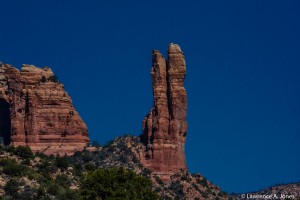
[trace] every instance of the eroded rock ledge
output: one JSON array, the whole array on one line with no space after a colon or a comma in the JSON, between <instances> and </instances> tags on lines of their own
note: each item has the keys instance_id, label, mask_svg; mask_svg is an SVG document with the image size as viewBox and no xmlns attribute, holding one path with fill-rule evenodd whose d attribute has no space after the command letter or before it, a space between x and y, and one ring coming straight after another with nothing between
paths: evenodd
<instances>
[{"instance_id":1,"label":"eroded rock ledge","mask_svg":"<svg viewBox=\"0 0 300 200\"><path fill-rule=\"evenodd\" d=\"M86 125L73 106L71 98L64 89L63 84L59 82L49 67L45 67L41 69L31 65L23 65L21 71L7 64L0 64L0 119L6 119L0 121L0 136L4 143L15 146L22 145L27 145L31 147L33 151L39 151L49 154L71 155L76 151L81 150L89 143L88 130Z\"/></svg>"}]
</instances>

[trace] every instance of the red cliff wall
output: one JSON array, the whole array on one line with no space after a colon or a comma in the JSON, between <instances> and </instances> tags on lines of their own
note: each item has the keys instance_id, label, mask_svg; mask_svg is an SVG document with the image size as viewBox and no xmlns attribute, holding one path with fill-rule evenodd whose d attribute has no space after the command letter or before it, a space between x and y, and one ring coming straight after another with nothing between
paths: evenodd
<instances>
[{"instance_id":1,"label":"red cliff wall","mask_svg":"<svg viewBox=\"0 0 300 200\"><path fill-rule=\"evenodd\" d=\"M5 130L0 134L5 135L10 134L10 141L5 141L13 146L24 145L28 145L35 151L40 151L46 154L57 154L64 155L65 153L69 155L78 150L82 150L89 141L87 127L73 106L70 96L65 92L63 84L57 82L51 69L47 67L41 69L31 65L23 65L21 71L11 66L3 63L0 67L0 100L7 102L9 106L10 129L10 133L3 133Z\"/></svg>"}]
</instances>

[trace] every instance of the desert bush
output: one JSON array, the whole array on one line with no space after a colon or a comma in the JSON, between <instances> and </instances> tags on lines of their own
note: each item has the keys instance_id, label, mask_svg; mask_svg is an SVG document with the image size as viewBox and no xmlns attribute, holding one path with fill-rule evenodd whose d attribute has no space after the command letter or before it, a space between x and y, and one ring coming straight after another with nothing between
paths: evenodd
<instances>
[{"instance_id":1,"label":"desert bush","mask_svg":"<svg viewBox=\"0 0 300 200\"><path fill-rule=\"evenodd\" d=\"M41 81L43 83L47 82L47 78L44 76L42 76Z\"/></svg>"},{"instance_id":2,"label":"desert bush","mask_svg":"<svg viewBox=\"0 0 300 200\"><path fill-rule=\"evenodd\" d=\"M69 187L71 184L71 182L68 176L64 174L60 175L58 175L55 180L55 182L56 184L61 186L64 187Z\"/></svg>"},{"instance_id":3,"label":"desert bush","mask_svg":"<svg viewBox=\"0 0 300 200\"><path fill-rule=\"evenodd\" d=\"M15 153L15 154L21 157L22 158L27 159L31 159L35 156L34 155L32 152L30 147L28 146L18 146L17 148L16 146Z\"/></svg>"},{"instance_id":4,"label":"desert bush","mask_svg":"<svg viewBox=\"0 0 300 200\"><path fill-rule=\"evenodd\" d=\"M92 144L92 146L96 147L100 147L101 146L99 142L97 141L93 141Z\"/></svg>"},{"instance_id":5,"label":"desert bush","mask_svg":"<svg viewBox=\"0 0 300 200\"><path fill-rule=\"evenodd\" d=\"M58 195L60 193L61 189L59 185L54 183L50 183L52 184L49 184L47 188L47 192L52 195Z\"/></svg>"},{"instance_id":6,"label":"desert bush","mask_svg":"<svg viewBox=\"0 0 300 200\"><path fill-rule=\"evenodd\" d=\"M26 166L22 164L18 164L15 160L11 159L2 159L0 163L1 163L0 165L3 166L2 172L8 175L13 177L18 176L26 176L24 175L28 174L29 168Z\"/></svg>"},{"instance_id":7,"label":"desert bush","mask_svg":"<svg viewBox=\"0 0 300 200\"><path fill-rule=\"evenodd\" d=\"M55 163L57 167L62 169L66 169L68 168L70 163L69 162L69 158L66 156L62 156L64 157L57 156L55 162Z\"/></svg>"},{"instance_id":8,"label":"desert bush","mask_svg":"<svg viewBox=\"0 0 300 200\"><path fill-rule=\"evenodd\" d=\"M5 194L8 196L12 196L13 198L17 198L19 197L18 193L18 189L20 184L15 178L13 178L9 180L6 184L4 188Z\"/></svg>"},{"instance_id":9,"label":"desert bush","mask_svg":"<svg viewBox=\"0 0 300 200\"><path fill-rule=\"evenodd\" d=\"M58 76L52 75L54 76L50 76L48 79L48 81L49 81L53 82L58 83L59 81L57 77Z\"/></svg>"},{"instance_id":10,"label":"desert bush","mask_svg":"<svg viewBox=\"0 0 300 200\"><path fill-rule=\"evenodd\" d=\"M38 172L41 172L41 174L45 174L46 176L57 171L57 166L55 165L50 161L46 160L42 160L37 166L38 168Z\"/></svg>"},{"instance_id":11,"label":"desert bush","mask_svg":"<svg viewBox=\"0 0 300 200\"><path fill-rule=\"evenodd\" d=\"M81 155L81 158L84 163L88 163L88 162L92 161L93 158L90 152L88 151L83 151Z\"/></svg>"},{"instance_id":12,"label":"desert bush","mask_svg":"<svg viewBox=\"0 0 300 200\"><path fill-rule=\"evenodd\" d=\"M192 185L196 191L200 191L198 185L194 183L192 183Z\"/></svg>"},{"instance_id":13,"label":"desert bush","mask_svg":"<svg viewBox=\"0 0 300 200\"><path fill-rule=\"evenodd\" d=\"M93 164L91 163L87 163L88 164L85 164L84 168L86 168L84 169L88 171L92 171L96 170L97 167Z\"/></svg>"},{"instance_id":14,"label":"desert bush","mask_svg":"<svg viewBox=\"0 0 300 200\"><path fill-rule=\"evenodd\" d=\"M67 189L66 191L58 196L59 198L59 200L77 200L81 199L79 195L79 192L77 190L73 190Z\"/></svg>"},{"instance_id":15,"label":"desert bush","mask_svg":"<svg viewBox=\"0 0 300 200\"><path fill-rule=\"evenodd\" d=\"M133 199L131 200L140 199L150 200L155 199L159 199L159 197L152 189L152 184L150 180L142 176L138 175L134 172L130 170L126 170L122 168L113 168L111 169L98 169L85 175L85 176L80 186L81 192L83 199Z\"/></svg>"},{"instance_id":16,"label":"desert bush","mask_svg":"<svg viewBox=\"0 0 300 200\"><path fill-rule=\"evenodd\" d=\"M172 182L169 187L170 190L174 191L174 193L175 193L177 197L183 197L184 195L183 187L180 183L179 181L174 181L176 182Z\"/></svg>"}]
</instances>

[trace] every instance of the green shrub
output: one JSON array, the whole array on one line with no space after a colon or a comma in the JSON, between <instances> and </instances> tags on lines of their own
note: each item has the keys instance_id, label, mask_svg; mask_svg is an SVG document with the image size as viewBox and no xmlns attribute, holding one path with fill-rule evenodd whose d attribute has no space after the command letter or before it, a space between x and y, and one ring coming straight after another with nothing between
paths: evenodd
<instances>
[{"instance_id":1,"label":"green shrub","mask_svg":"<svg viewBox=\"0 0 300 200\"><path fill-rule=\"evenodd\" d=\"M90 162L93 158L90 152L88 151L83 151L81 157L84 163L86 163Z\"/></svg>"},{"instance_id":2,"label":"green shrub","mask_svg":"<svg viewBox=\"0 0 300 200\"><path fill-rule=\"evenodd\" d=\"M57 184L63 187L69 187L71 184L70 180L68 176L63 174L64 175L60 175L56 177L55 182Z\"/></svg>"},{"instance_id":3,"label":"green shrub","mask_svg":"<svg viewBox=\"0 0 300 200\"><path fill-rule=\"evenodd\" d=\"M81 164L75 164L74 167L74 174L78 176L80 176L83 170L83 168Z\"/></svg>"},{"instance_id":4,"label":"green shrub","mask_svg":"<svg viewBox=\"0 0 300 200\"><path fill-rule=\"evenodd\" d=\"M4 158L6 159L0 159L0 166L4 167L5 166L11 163L15 163L17 162L13 159L9 158Z\"/></svg>"},{"instance_id":5,"label":"green shrub","mask_svg":"<svg viewBox=\"0 0 300 200\"><path fill-rule=\"evenodd\" d=\"M47 184L52 181L52 179L50 175L46 173L41 173L39 177L38 175L36 179L38 183L43 184Z\"/></svg>"},{"instance_id":6,"label":"green shrub","mask_svg":"<svg viewBox=\"0 0 300 200\"><path fill-rule=\"evenodd\" d=\"M84 166L85 170L89 171L93 171L96 170L97 167L93 164L91 163L87 163L86 165L85 163L85 168Z\"/></svg>"},{"instance_id":7,"label":"green shrub","mask_svg":"<svg viewBox=\"0 0 300 200\"><path fill-rule=\"evenodd\" d=\"M47 188L47 193L51 195L58 196L63 195L66 191L67 189L55 183L50 183Z\"/></svg>"},{"instance_id":8,"label":"green shrub","mask_svg":"<svg viewBox=\"0 0 300 200\"><path fill-rule=\"evenodd\" d=\"M174 183L173 181L169 187L170 190L174 191L174 193L175 193L177 197L183 197L184 195L183 187L180 183L179 181L175 181Z\"/></svg>"},{"instance_id":9,"label":"green shrub","mask_svg":"<svg viewBox=\"0 0 300 200\"><path fill-rule=\"evenodd\" d=\"M99 142L97 141L93 141L92 144L92 146L97 147L97 148L101 146Z\"/></svg>"},{"instance_id":10,"label":"green shrub","mask_svg":"<svg viewBox=\"0 0 300 200\"><path fill-rule=\"evenodd\" d=\"M146 200L159 199L159 197L152 189L152 184L150 180L142 176L138 175L134 172L130 170L126 170L122 168L113 168L111 169L98 169L85 175L85 176L80 186L81 192L83 199L134 199L144 199Z\"/></svg>"},{"instance_id":11,"label":"green shrub","mask_svg":"<svg viewBox=\"0 0 300 200\"><path fill-rule=\"evenodd\" d=\"M155 178L158 184L163 185L164 184L162 180L157 176L155 176Z\"/></svg>"},{"instance_id":12,"label":"green shrub","mask_svg":"<svg viewBox=\"0 0 300 200\"><path fill-rule=\"evenodd\" d=\"M151 173L151 170L147 169L149 168L144 168L142 172L143 175L147 177L149 177Z\"/></svg>"},{"instance_id":13,"label":"green shrub","mask_svg":"<svg viewBox=\"0 0 300 200\"><path fill-rule=\"evenodd\" d=\"M47 82L47 78L44 76L42 76L41 81L43 83Z\"/></svg>"},{"instance_id":14,"label":"green shrub","mask_svg":"<svg viewBox=\"0 0 300 200\"><path fill-rule=\"evenodd\" d=\"M227 196L227 193L225 191L222 191L217 194L221 197L223 197Z\"/></svg>"},{"instance_id":15,"label":"green shrub","mask_svg":"<svg viewBox=\"0 0 300 200\"><path fill-rule=\"evenodd\" d=\"M58 184L53 183L51 184L47 187L47 192L52 195L56 195L59 194L60 190L60 188Z\"/></svg>"},{"instance_id":16,"label":"green shrub","mask_svg":"<svg viewBox=\"0 0 300 200\"><path fill-rule=\"evenodd\" d=\"M32 180L36 180L40 177L38 176L42 176L34 171L33 173L28 173L27 178L28 176L28 179Z\"/></svg>"},{"instance_id":17,"label":"green shrub","mask_svg":"<svg viewBox=\"0 0 300 200\"><path fill-rule=\"evenodd\" d=\"M38 151L38 152L35 153L35 157L38 157L43 158L41 159L48 157L43 153Z\"/></svg>"},{"instance_id":18,"label":"green shrub","mask_svg":"<svg viewBox=\"0 0 300 200\"><path fill-rule=\"evenodd\" d=\"M61 157L57 156L56 159L55 163L57 167L63 169L67 169L69 166L69 158L66 156Z\"/></svg>"},{"instance_id":19,"label":"green shrub","mask_svg":"<svg viewBox=\"0 0 300 200\"><path fill-rule=\"evenodd\" d=\"M14 177L15 176L26 176L24 175L28 174L29 168L27 166L20 164L18 164L15 160L11 159L5 159L1 161L1 165L3 166L2 172L6 174Z\"/></svg>"},{"instance_id":20,"label":"green shrub","mask_svg":"<svg viewBox=\"0 0 300 200\"><path fill-rule=\"evenodd\" d=\"M140 162L136 155L133 155L132 158L133 163L140 163Z\"/></svg>"},{"instance_id":21,"label":"green shrub","mask_svg":"<svg viewBox=\"0 0 300 200\"><path fill-rule=\"evenodd\" d=\"M204 191L204 192L201 193L202 197L206 199L208 198L208 193Z\"/></svg>"},{"instance_id":22,"label":"green shrub","mask_svg":"<svg viewBox=\"0 0 300 200\"><path fill-rule=\"evenodd\" d=\"M40 171L41 173L42 174L46 174L46 176L57 171L57 166L53 164L49 161L45 160L42 160L41 163L40 163L37 165L39 173Z\"/></svg>"},{"instance_id":23,"label":"green shrub","mask_svg":"<svg viewBox=\"0 0 300 200\"><path fill-rule=\"evenodd\" d=\"M192 185L196 191L200 191L198 185L194 183L192 183Z\"/></svg>"},{"instance_id":24,"label":"green shrub","mask_svg":"<svg viewBox=\"0 0 300 200\"><path fill-rule=\"evenodd\" d=\"M37 190L34 188L28 185L24 185L24 183L21 183L20 189L21 188L23 189L21 190L20 190L18 195L22 198L19 199L26 200L31 200L36 199L37 194Z\"/></svg>"},{"instance_id":25,"label":"green shrub","mask_svg":"<svg viewBox=\"0 0 300 200\"><path fill-rule=\"evenodd\" d=\"M204 177L201 179L197 179L197 183L202 185L203 187L207 187L208 185L207 179Z\"/></svg>"},{"instance_id":26,"label":"green shrub","mask_svg":"<svg viewBox=\"0 0 300 200\"><path fill-rule=\"evenodd\" d=\"M25 165L30 165L30 160L31 159L27 158L25 159L21 162L21 163Z\"/></svg>"},{"instance_id":27,"label":"green shrub","mask_svg":"<svg viewBox=\"0 0 300 200\"><path fill-rule=\"evenodd\" d=\"M58 76L52 75L54 76L50 76L48 79L48 81L49 81L53 82L58 83L59 81L57 77Z\"/></svg>"},{"instance_id":28,"label":"green shrub","mask_svg":"<svg viewBox=\"0 0 300 200\"><path fill-rule=\"evenodd\" d=\"M67 189L64 193L59 195L58 198L59 196L59 200L77 200L81 199L79 195L79 192L77 190L73 190Z\"/></svg>"},{"instance_id":29,"label":"green shrub","mask_svg":"<svg viewBox=\"0 0 300 200\"><path fill-rule=\"evenodd\" d=\"M12 196L14 198L18 198L19 194L18 196L18 189L20 185L20 183L14 178L13 178L9 180L6 184L4 188L5 194L9 196Z\"/></svg>"},{"instance_id":30,"label":"green shrub","mask_svg":"<svg viewBox=\"0 0 300 200\"><path fill-rule=\"evenodd\" d=\"M21 158L28 159L32 159L34 156L29 146L18 146L17 148L16 146L15 153L15 154L21 157Z\"/></svg>"},{"instance_id":31,"label":"green shrub","mask_svg":"<svg viewBox=\"0 0 300 200\"><path fill-rule=\"evenodd\" d=\"M8 146L7 148L6 146L6 151L10 153L14 153L15 151L15 147L13 146Z\"/></svg>"}]
</instances>

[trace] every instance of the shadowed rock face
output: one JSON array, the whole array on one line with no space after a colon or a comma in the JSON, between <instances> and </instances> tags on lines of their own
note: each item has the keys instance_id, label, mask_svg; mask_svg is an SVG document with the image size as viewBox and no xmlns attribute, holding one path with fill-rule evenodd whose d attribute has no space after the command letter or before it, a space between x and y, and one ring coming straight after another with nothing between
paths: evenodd
<instances>
[{"instance_id":1,"label":"shadowed rock face","mask_svg":"<svg viewBox=\"0 0 300 200\"><path fill-rule=\"evenodd\" d=\"M143 121L143 132L142 139L146 146L144 158L141 159L145 166L162 177L166 179L171 175L180 171L180 169L187 170L184 149L187 131L187 123L186 119L187 113L187 98L186 91L184 87L184 80L186 72L186 67L183 53L178 45L170 43L168 51L168 61L165 60L159 51L155 50L153 52L153 65L151 70L153 90L154 100L154 105Z\"/></svg>"},{"instance_id":2,"label":"shadowed rock face","mask_svg":"<svg viewBox=\"0 0 300 200\"><path fill-rule=\"evenodd\" d=\"M46 67L41 69L31 65L23 65L20 71L12 66L5 64L0 64L0 110L6 111L6 114L0 114L0 133L4 139L6 144L10 143L12 146L27 145L31 147L33 151L40 151L46 154L57 154L64 155L65 153L69 155L74 153L75 151L83 149L89 141L87 127L73 106L72 101L68 94L65 92L63 84L59 83L50 68Z\"/></svg>"},{"instance_id":3,"label":"shadowed rock face","mask_svg":"<svg viewBox=\"0 0 300 200\"><path fill-rule=\"evenodd\" d=\"M0 134L1 140L0 142L6 145L10 144L10 133L11 129L10 124L10 113L9 109L10 107L8 103L3 99L0 99Z\"/></svg>"}]
</instances>

